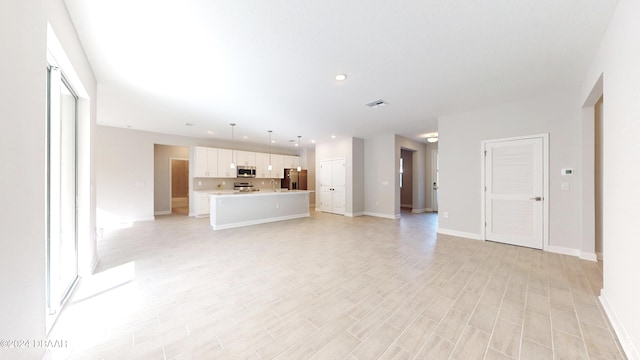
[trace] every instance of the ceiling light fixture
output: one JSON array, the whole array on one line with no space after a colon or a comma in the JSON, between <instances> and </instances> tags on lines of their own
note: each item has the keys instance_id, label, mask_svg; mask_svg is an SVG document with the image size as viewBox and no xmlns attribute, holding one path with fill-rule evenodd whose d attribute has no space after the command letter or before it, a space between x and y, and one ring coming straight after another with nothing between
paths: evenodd
<instances>
[{"instance_id":1,"label":"ceiling light fixture","mask_svg":"<svg viewBox=\"0 0 640 360\"><path fill-rule=\"evenodd\" d=\"M347 75L345 74L339 74L335 76L335 79L338 81L342 81L346 79L347 77Z\"/></svg>"},{"instance_id":2,"label":"ceiling light fixture","mask_svg":"<svg viewBox=\"0 0 640 360\"><path fill-rule=\"evenodd\" d=\"M272 167L271 156L272 155L271 144L274 142L271 140L272 134L272 130L268 130L269 136L269 158L268 171L272 171Z\"/></svg>"},{"instance_id":3,"label":"ceiling light fixture","mask_svg":"<svg viewBox=\"0 0 640 360\"><path fill-rule=\"evenodd\" d=\"M429 143L434 143L438 141L438 137L437 136L434 136L426 138L426 141Z\"/></svg>"},{"instance_id":4,"label":"ceiling light fixture","mask_svg":"<svg viewBox=\"0 0 640 360\"><path fill-rule=\"evenodd\" d=\"M231 141L232 155L231 159L230 168L235 168L235 164L233 160L234 156L234 127L236 126L235 122L230 124L231 128Z\"/></svg>"},{"instance_id":5,"label":"ceiling light fixture","mask_svg":"<svg viewBox=\"0 0 640 360\"><path fill-rule=\"evenodd\" d=\"M297 168L297 171L301 171L301 160L300 156L298 157L299 163L299 164ZM301 136L299 135L297 137L298 139L298 143L297 145L299 148L300 144L300 140Z\"/></svg>"},{"instance_id":6,"label":"ceiling light fixture","mask_svg":"<svg viewBox=\"0 0 640 360\"><path fill-rule=\"evenodd\" d=\"M336 135L331 135L331 138L334 139L336 138Z\"/></svg>"}]
</instances>

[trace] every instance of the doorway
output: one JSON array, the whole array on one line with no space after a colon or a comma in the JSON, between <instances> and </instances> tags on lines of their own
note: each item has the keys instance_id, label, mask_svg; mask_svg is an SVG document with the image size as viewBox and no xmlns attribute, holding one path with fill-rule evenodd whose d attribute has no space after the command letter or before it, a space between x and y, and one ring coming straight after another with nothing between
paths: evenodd
<instances>
[{"instance_id":1,"label":"doorway","mask_svg":"<svg viewBox=\"0 0 640 360\"><path fill-rule=\"evenodd\" d=\"M401 149L399 176L400 192L400 208L413 209L413 151L402 148Z\"/></svg>"},{"instance_id":2,"label":"doorway","mask_svg":"<svg viewBox=\"0 0 640 360\"><path fill-rule=\"evenodd\" d=\"M189 211L189 159L170 158L170 197L171 213L173 214L188 215Z\"/></svg>"},{"instance_id":3,"label":"doorway","mask_svg":"<svg viewBox=\"0 0 640 360\"><path fill-rule=\"evenodd\" d=\"M603 257L603 122L604 108L603 97L601 96L594 108L595 112L594 117L594 165L594 189L595 231L595 253L598 261L602 263Z\"/></svg>"},{"instance_id":4,"label":"doorway","mask_svg":"<svg viewBox=\"0 0 640 360\"><path fill-rule=\"evenodd\" d=\"M78 96L54 60L50 57L47 69L47 175L46 198L47 202L46 225L47 229L46 254L47 302L48 311L47 326L49 330L78 280L78 204L77 118L77 108Z\"/></svg>"},{"instance_id":5,"label":"doorway","mask_svg":"<svg viewBox=\"0 0 640 360\"><path fill-rule=\"evenodd\" d=\"M484 153L483 179L484 195L483 213L484 229L484 239L504 243L538 249L545 248L548 219L548 149L548 135L538 135L536 136L484 141L482 145Z\"/></svg>"}]
</instances>

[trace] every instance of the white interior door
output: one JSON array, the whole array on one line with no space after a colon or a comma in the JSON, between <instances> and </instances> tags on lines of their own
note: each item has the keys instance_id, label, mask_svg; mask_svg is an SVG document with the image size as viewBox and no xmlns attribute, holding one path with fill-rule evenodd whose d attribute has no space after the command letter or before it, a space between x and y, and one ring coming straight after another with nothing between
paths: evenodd
<instances>
[{"instance_id":1,"label":"white interior door","mask_svg":"<svg viewBox=\"0 0 640 360\"><path fill-rule=\"evenodd\" d=\"M324 212L330 212L344 215L346 202L345 191L346 177L345 162L342 158L338 160L329 160L321 161L321 173L320 196L320 210Z\"/></svg>"},{"instance_id":2,"label":"white interior door","mask_svg":"<svg viewBox=\"0 0 640 360\"><path fill-rule=\"evenodd\" d=\"M544 179L543 138L538 136L533 138L489 142L485 144L485 197L486 239L499 242L539 249L543 249L544 211Z\"/></svg>"},{"instance_id":3,"label":"white interior door","mask_svg":"<svg viewBox=\"0 0 640 360\"><path fill-rule=\"evenodd\" d=\"M437 150L432 150L432 178L433 182L432 187L432 211L437 213L438 209L438 199L439 177L439 158Z\"/></svg>"},{"instance_id":4,"label":"white interior door","mask_svg":"<svg viewBox=\"0 0 640 360\"><path fill-rule=\"evenodd\" d=\"M332 199L333 207L332 212L338 214L345 215L346 196L345 191L346 180L346 176L345 161L341 159L342 160L335 160L331 162L332 174L333 194Z\"/></svg>"}]
</instances>

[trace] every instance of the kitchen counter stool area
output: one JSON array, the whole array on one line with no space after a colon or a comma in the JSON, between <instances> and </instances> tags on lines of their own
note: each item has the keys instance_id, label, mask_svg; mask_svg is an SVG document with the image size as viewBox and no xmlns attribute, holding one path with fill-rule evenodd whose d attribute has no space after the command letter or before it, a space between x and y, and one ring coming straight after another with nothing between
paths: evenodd
<instances>
[{"instance_id":1,"label":"kitchen counter stool area","mask_svg":"<svg viewBox=\"0 0 640 360\"><path fill-rule=\"evenodd\" d=\"M309 202L309 191L303 190L294 190L292 191L260 191L248 193L218 194L209 194L210 200L210 224L214 230L226 229L265 223L306 217L310 217Z\"/></svg>"}]
</instances>

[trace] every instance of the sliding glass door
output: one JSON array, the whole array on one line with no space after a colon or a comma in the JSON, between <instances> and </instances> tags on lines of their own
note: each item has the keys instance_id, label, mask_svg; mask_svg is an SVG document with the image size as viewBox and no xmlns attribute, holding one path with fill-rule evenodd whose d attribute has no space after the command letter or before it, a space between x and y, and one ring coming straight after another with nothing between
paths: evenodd
<instances>
[{"instance_id":1,"label":"sliding glass door","mask_svg":"<svg viewBox=\"0 0 640 360\"><path fill-rule=\"evenodd\" d=\"M48 65L48 107L47 180L47 228L47 265L48 299L49 315L56 315L78 279L77 213L77 137L76 133L77 125L77 97L73 90L58 67L53 64Z\"/></svg>"}]
</instances>

